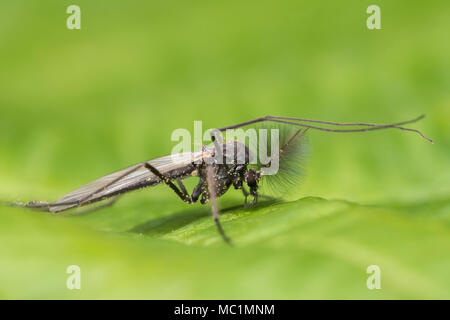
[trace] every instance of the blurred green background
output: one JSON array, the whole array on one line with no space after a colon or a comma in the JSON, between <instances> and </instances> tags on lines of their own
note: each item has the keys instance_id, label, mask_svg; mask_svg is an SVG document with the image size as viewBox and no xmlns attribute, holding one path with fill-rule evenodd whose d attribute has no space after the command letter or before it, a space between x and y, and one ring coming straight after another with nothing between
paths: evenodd
<instances>
[{"instance_id":1,"label":"blurred green background","mask_svg":"<svg viewBox=\"0 0 450 320\"><path fill-rule=\"evenodd\" d=\"M0 6L0 195L3 201L53 200L98 177L130 165L170 153L174 144L169 137L175 128L193 128L193 120L203 120L205 127L221 127L268 114L347 122L396 122L427 113L427 119L413 125L435 140L434 146L411 133L392 130L357 134L333 134L311 131L312 150L303 184L291 200L262 203L253 209L241 209L242 195L232 190L220 199L223 226L236 245L230 249L219 239L207 206L184 204L165 186L137 191L122 198L114 207L83 216L60 217L14 208L0 207L0 298L187 298L278 298L357 298L450 298L450 126L450 2L441 1L293 1L85 1L17 1L1 2ZM66 7L75 3L81 7L82 30L66 29ZM66 289L66 267L73 264L81 266L82 290ZM381 290L366 289L366 267L373 264L381 266ZM380 5L382 30L368 30L366 8L372 4Z\"/></svg>"}]
</instances>

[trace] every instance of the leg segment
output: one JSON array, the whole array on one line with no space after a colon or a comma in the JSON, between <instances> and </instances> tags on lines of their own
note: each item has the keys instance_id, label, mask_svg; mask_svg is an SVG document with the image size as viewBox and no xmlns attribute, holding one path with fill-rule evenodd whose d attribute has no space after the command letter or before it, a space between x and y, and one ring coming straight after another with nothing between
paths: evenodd
<instances>
[{"instance_id":1,"label":"leg segment","mask_svg":"<svg viewBox=\"0 0 450 320\"><path fill-rule=\"evenodd\" d=\"M227 237L220 223L219 218L219 213L217 205L215 191L216 191L215 184L214 169L212 166L208 166L207 171L207 180L209 195L211 200L211 204L213 219L215 222L219 232L225 242L231 246L231 242L230 238Z\"/></svg>"},{"instance_id":2,"label":"leg segment","mask_svg":"<svg viewBox=\"0 0 450 320\"><path fill-rule=\"evenodd\" d=\"M249 194L247 190L245 188L243 184L241 188L241 189L245 199L244 200L244 207L248 207L247 199L248 199Z\"/></svg>"},{"instance_id":3,"label":"leg segment","mask_svg":"<svg viewBox=\"0 0 450 320\"><path fill-rule=\"evenodd\" d=\"M196 202L202 193L203 191L204 186L204 182L201 178L198 184L197 184L192 193L191 198L192 202Z\"/></svg>"},{"instance_id":4,"label":"leg segment","mask_svg":"<svg viewBox=\"0 0 450 320\"><path fill-rule=\"evenodd\" d=\"M189 195L184 184L180 178L177 178L176 180L179 187L181 191L185 197L189 198Z\"/></svg>"},{"instance_id":5,"label":"leg segment","mask_svg":"<svg viewBox=\"0 0 450 320\"><path fill-rule=\"evenodd\" d=\"M184 192L179 189L169 178L163 175L154 167L148 163L145 163L145 168L152 172L154 174L162 181L166 184L179 196L181 200L188 203L192 203L192 201L183 185L182 189L184 189Z\"/></svg>"}]
</instances>

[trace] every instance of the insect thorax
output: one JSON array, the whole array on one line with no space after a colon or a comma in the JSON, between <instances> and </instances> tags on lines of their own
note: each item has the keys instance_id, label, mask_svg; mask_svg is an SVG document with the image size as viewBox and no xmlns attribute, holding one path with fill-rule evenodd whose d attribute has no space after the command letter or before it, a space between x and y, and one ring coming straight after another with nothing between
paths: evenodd
<instances>
[{"instance_id":1,"label":"insect thorax","mask_svg":"<svg viewBox=\"0 0 450 320\"><path fill-rule=\"evenodd\" d=\"M216 143L214 146L203 146L203 151L211 152L213 155L199 171L199 175L202 180L206 181L207 177L207 165L212 165L214 169L216 195L219 196L225 193L232 184L236 188L241 188L242 184L245 180L247 172L247 166L253 158L253 155L246 145L238 141L232 141L221 144Z\"/></svg>"}]
</instances>

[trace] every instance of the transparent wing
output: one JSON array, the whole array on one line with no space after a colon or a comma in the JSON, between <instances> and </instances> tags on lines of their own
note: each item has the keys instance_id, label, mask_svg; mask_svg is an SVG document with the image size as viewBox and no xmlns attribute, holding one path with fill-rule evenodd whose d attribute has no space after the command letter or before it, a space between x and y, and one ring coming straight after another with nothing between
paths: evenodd
<instances>
[{"instance_id":1,"label":"transparent wing","mask_svg":"<svg viewBox=\"0 0 450 320\"><path fill-rule=\"evenodd\" d=\"M98 201L123 193L141 188L155 185L161 182L160 179L140 164L132 166L100 178L81 187L65 195L57 201L52 204L50 211L56 212L79 206L80 201L84 204L92 203ZM164 175L168 175L172 178L182 178L190 175L196 168L190 164L201 161L206 157L212 156L207 152L186 152L175 155L166 156L148 161L155 168Z\"/></svg>"}]
</instances>

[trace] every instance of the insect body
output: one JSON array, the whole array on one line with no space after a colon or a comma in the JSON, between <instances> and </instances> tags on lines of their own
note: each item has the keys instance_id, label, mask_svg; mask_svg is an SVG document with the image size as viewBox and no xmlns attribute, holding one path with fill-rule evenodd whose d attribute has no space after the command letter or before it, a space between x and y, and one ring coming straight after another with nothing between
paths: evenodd
<instances>
[{"instance_id":1,"label":"insect body","mask_svg":"<svg viewBox=\"0 0 450 320\"><path fill-rule=\"evenodd\" d=\"M51 212L59 212L74 208L83 206L103 200L110 199L106 205L110 205L116 201L120 195L130 191L163 183L169 186L177 195L180 199L187 203L195 203L200 199L201 204L211 201L213 216L219 231L224 240L230 243L219 222L216 198L221 196L231 188L242 190L245 198L244 205L253 205L257 203L258 197L258 188L261 180L270 178L264 176L262 164L252 164L256 156L249 146L237 140L224 142L216 136L212 135L213 146L203 146L201 151L195 152L187 152L162 157L135 165L100 178L69 193L53 203L36 201L32 201L25 204L17 203L11 205L38 209ZM418 130L402 127L402 125L415 122L423 118L423 116L409 121L386 125L382 125L367 123L341 123L285 117L274 117L269 116L218 129L218 133L251 125L257 123L270 123L281 126L287 126L291 129L278 146L279 157L275 159L269 158L270 162L277 160L280 164L280 171L286 172L286 178L280 182L291 182L296 173L296 166L300 161L298 153L303 147L303 143L306 132L310 129L331 132L360 132L391 128L415 132L428 141L433 142ZM200 179L190 195L181 180L192 176L196 176ZM357 126L363 128L351 129L340 129L328 128L323 126L338 126L342 127ZM247 203L248 196L254 197L251 202Z\"/></svg>"}]
</instances>

